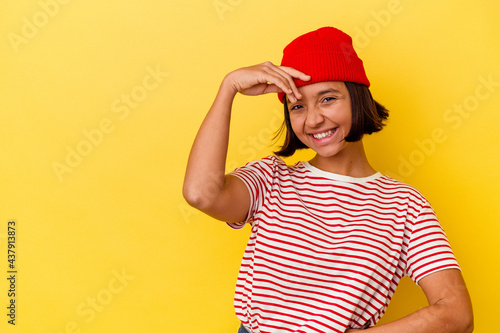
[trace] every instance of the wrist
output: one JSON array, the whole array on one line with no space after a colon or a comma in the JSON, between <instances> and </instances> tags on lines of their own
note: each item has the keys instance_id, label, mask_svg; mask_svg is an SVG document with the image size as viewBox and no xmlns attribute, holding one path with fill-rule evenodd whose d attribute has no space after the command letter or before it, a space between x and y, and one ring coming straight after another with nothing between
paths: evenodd
<instances>
[{"instance_id":1,"label":"wrist","mask_svg":"<svg viewBox=\"0 0 500 333\"><path fill-rule=\"evenodd\" d=\"M233 83L229 77L231 73L227 75L226 76L221 83L220 87L219 88L218 96L232 100L236 95L238 92L236 88L234 87Z\"/></svg>"},{"instance_id":2,"label":"wrist","mask_svg":"<svg viewBox=\"0 0 500 333\"><path fill-rule=\"evenodd\" d=\"M222 90L226 93L234 96L238 93L238 89L235 87L234 82L232 79L232 76L233 72L231 72L227 74L222 81L220 88L220 90Z\"/></svg>"}]
</instances>

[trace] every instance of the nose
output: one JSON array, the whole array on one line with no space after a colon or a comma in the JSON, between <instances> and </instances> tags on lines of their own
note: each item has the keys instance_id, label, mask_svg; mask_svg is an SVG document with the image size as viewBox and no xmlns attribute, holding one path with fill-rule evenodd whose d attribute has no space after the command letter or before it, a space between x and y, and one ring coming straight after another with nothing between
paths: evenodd
<instances>
[{"instance_id":1,"label":"nose","mask_svg":"<svg viewBox=\"0 0 500 333\"><path fill-rule=\"evenodd\" d=\"M319 126L324 120L324 118L322 114L320 109L316 107L311 107L307 109L307 112L305 121L305 125L310 128L314 128Z\"/></svg>"}]
</instances>

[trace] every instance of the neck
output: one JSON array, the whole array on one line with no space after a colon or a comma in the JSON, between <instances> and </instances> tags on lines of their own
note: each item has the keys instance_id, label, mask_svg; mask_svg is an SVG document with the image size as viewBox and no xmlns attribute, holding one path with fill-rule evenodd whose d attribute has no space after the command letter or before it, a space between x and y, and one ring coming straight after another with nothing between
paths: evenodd
<instances>
[{"instance_id":1,"label":"neck","mask_svg":"<svg viewBox=\"0 0 500 333\"><path fill-rule=\"evenodd\" d=\"M376 173L376 170L372 168L367 159L362 141L360 141L349 143L348 146L334 156L324 157L317 154L308 162L312 165L324 171L347 176L359 178L363 177L367 177Z\"/></svg>"}]
</instances>

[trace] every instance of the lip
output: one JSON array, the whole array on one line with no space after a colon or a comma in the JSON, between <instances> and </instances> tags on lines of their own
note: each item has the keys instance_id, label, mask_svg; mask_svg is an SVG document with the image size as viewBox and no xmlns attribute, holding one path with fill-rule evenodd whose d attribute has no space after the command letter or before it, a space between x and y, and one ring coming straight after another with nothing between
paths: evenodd
<instances>
[{"instance_id":1,"label":"lip","mask_svg":"<svg viewBox=\"0 0 500 333\"><path fill-rule=\"evenodd\" d=\"M308 133L308 135L311 139L314 142L318 144L326 143L332 140L336 135L338 131L338 127L334 127L336 128L329 129L327 130L317 131L313 133ZM316 135L328 132L330 131L332 131L334 132L330 135L326 137L318 139L313 136Z\"/></svg>"}]
</instances>

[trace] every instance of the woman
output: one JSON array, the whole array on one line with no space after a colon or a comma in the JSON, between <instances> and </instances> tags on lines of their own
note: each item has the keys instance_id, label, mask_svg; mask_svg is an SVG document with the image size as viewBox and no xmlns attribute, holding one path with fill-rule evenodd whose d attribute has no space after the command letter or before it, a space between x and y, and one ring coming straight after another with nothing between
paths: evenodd
<instances>
[{"instance_id":1,"label":"woman","mask_svg":"<svg viewBox=\"0 0 500 333\"><path fill-rule=\"evenodd\" d=\"M473 324L470 299L458 265L446 238L430 205L417 190L375 171L368 161L362 143L363 135L381 130L388 111L372 99L362 62L354 51L351 38L337 28L325 27L298 37L285 48L281 67L268 62L230 72L224 79L214 102L198 132L189 158L184 185L184 196L191 205L213 217L228 222L234 229L250 222L252 230L242 262L236 287L235 304L236 313L242 324L239 332L352 332L363 329L373 332L471 332ZM238 92L249 96L275 92L284 105L286 138L283 147L274 155L248 164L224 176L232 102ZM374 327L383 314L401 278L408 275L422 288L430 305L397 321ZM279 156L289 156L301 148L312 148L316 154L312 160L287 166Z\"/></svg>"}]
</instances>

